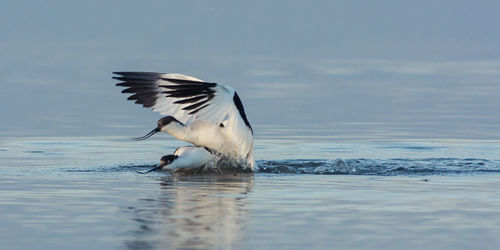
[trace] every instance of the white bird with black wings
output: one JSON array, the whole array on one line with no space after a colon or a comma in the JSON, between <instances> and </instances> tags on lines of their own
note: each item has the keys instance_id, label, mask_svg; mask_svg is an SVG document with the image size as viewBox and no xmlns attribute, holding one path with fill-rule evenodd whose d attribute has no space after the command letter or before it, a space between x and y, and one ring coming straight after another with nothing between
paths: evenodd
<instances>
[{"instance_id":1,"label":"white bird with black wings","mask_svg":"<svg viewBox=\"0 0 500 250\"><path fill-rule=\"evenodd\" d=\"M121 92L133 94L128 99L167 116L160 119L156 128L146 135L136 139L143 140L160 131L168 133L177 139L191 143L199 148L204 148L212 154L218 153L242 163L242 167L254 170L255 166L253 152L253 130L247 118L241 101L237 93L229 86L221 84L205 82L197 78L180 74L169 74L145 72L114 72L117 76L112 78L122 81L117 86L128 87Z\"/></svg>"}]
</instances>

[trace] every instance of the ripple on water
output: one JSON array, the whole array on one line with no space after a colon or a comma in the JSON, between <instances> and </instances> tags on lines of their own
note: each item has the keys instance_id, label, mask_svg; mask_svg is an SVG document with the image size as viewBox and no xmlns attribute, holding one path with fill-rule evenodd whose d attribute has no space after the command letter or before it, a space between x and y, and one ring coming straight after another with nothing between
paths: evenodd
<instances>
[{"instance_id":1,"label":"ripple on water","mask_svg":"<svg viewBox=\"0 0 500 250\"><path fill-rule=\"evenodd\" d=\"M279 174L283 173L292 174L320 174L333 175L338 174L361 175L379 175L383 176L406 175L436 175L459 174L490 173L500 173L500 162L491 160L481 159L436 158L420 159L367 159L362 158L358 159L349 159L345 160L341 159L331 160L293 160L271 161L259 161L259 172Z\"/></svg>"},{"instance_id":2,"label":"ripple on water","mask_svg":"<svg viewBox=\"0 0 500 250\"><path fill-rule=\"evenodd\" d=\"M470 158L466 159L450 158L405 159L367 159L363 158L353 159L342 159L338 158L333 160L317 159L262 160L257 161L258 168L257 173L266 174L299 174L334 175L365 175L388 176L442 175L500 173L500 161ZM63 168L62 171L72 173L95 173L93 174L144 172L157 166L156 164L126 164L128 165L104 166L84 168ZM176 171L175 174L186 174L193 175L239 173L248 172L241 169L227 168L212 170L206 170ZM151 172L152 175L161 173L174 174L171 170L161 172Z\"/></svg>"}]
</instances>

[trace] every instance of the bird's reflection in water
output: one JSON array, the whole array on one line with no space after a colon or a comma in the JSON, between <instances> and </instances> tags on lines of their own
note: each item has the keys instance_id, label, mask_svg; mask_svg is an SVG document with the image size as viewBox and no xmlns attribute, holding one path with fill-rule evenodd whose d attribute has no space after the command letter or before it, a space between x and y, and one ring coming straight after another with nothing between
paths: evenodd
<instances>
[{"instance_id":1,"label":"bird's reflection in water","mask_svg":"<svg viewBox=\"0 0 500 250\"><path fill-rule=\"evenodd\" d=\"M141 200L141 208L129 207L128 211L133 213L133 219L137 227L127 238L125 244L130 249L148 249L157 248L168 249L172 248L189 249L213 249L238 248L243 238L248 215L246 197L253 187L254 177L250 172L243 174L181 176L177 175L164 177L160 181L160 189L156 198Z\"/></svg>"}]
</instances>

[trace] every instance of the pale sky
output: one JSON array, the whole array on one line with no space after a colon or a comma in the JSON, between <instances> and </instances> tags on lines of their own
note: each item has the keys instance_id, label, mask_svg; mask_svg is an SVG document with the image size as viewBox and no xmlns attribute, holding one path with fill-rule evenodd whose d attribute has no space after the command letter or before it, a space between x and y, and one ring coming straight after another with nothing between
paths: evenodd
<instances>
[{"instance_id":1,"label":"pale sky","mask_svg":"<svg viewBox=\"0 0 500 250\"><path fill-rule=\"evenodd\" d=\"M333 136L357 134L361 137L500 139L500 18L498 1L394 1L125 1L0 1L0 116L0 136L22 136L55 135L74 136L139 135L151 129L160 115L129 102L111 78L111 71L151 71L189 74L207 81L228 84L235 88L242 99L257 136L283 130L301 132L317 129Z\"/></svg>"}]
</instances>

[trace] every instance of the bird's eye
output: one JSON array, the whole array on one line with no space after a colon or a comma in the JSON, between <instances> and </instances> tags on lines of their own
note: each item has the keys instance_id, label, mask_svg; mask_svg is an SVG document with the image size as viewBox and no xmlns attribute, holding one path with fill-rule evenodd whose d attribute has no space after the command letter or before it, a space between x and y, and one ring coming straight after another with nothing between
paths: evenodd
<instances>
[{"instance_id":1,"label":"bird's eye","mask_svg":"<svg viewBox=\"0 0 500 250\"><path fill-rule=\"evenodd\" d=\"M224 127L223 123L220 123L219 127L223 128Z\"/></svg>"}]
</instances>

